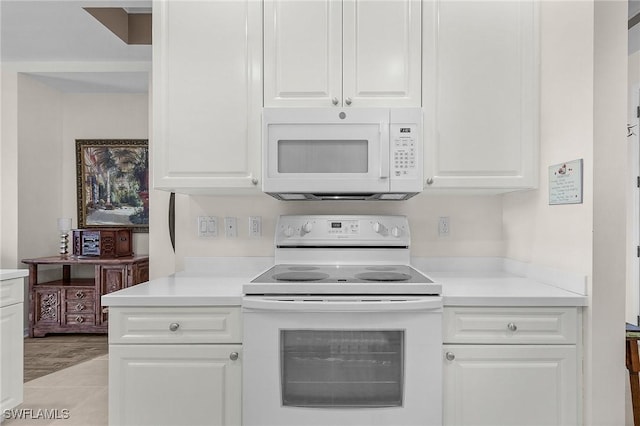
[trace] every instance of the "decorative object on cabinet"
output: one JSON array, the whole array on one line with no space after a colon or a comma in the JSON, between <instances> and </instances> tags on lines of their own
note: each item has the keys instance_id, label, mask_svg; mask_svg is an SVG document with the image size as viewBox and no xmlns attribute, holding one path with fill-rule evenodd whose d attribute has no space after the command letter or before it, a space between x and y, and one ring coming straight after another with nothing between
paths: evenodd
<instances>
[{"instance_id":1,"label":"decorative object on cabinet","mask_svg":"<svg viewBox=\"0 0 640 426\"><path fill-rule=\"evenodd\" d=\"M113 259L68 257L54 256L21 260L29 266L29 326L28 331L30 337L41 337L48 333L106 333L108 329L108 307L102 307L100 297L105 294L148 281L149 271L149 256L136 256ZM38 282L38 265L62 265L62 279L42 283ZM93 278L71 278L71 266L92 265L95 269Z\"/></svg>"},{"instance_id":2,"label":"decorative object on cabinet","mask_svg":"<svg viewBox=\"0 0 640 426\"><path fill-rule=\"evenodd\" d=\"M130 227L135 232L148 232L149 207L148 202L149 181L148 164L148 139L116 140L101 140L76 140L76 151L78 228L97 227Z\"/></svg>"},{"instance_id":3,"label":"decorative object on cabinet","mask_svg":"<svg viewBox=\"0 0 640 426\"><path fill-rule=\"evenodd\" d=\"M77 256L92 256L104 258L124 257L133 255L132 240L132 228L98 228L96 229L81 229L73 230L73 254Z\"/></svg>"},{"instance_id":4,"label":"decorative object on cabinet","mask_svg":"<svg viewBox=\"0 0 640 426\"><path fill-rule=\"evenodd\" d=\"M68 235L71 229L72 223L72 218L59 218L57 219L59 234L60 232L60 249L59 253L63 256L68 254Z\"/></svg>"}]
</instances>

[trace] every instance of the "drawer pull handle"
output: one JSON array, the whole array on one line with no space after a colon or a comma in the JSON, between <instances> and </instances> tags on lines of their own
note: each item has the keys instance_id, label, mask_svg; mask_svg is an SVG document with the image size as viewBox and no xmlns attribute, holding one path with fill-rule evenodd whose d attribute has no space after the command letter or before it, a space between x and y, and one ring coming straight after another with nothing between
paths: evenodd
<instances>
[{"instance_id":1,"label":"drawer pull handle","mask_svg":"<svg viewBox=\"0 0 640 426\"><path fill-rule=\"evenodd\" d=\"M451 352L446 352L445 357L448 361L453 361L455 358L455 354Z\"/></svg>"},{"instance_id":2,"label":"drawer pull handle","mask_svg":"<svg viewBox=\"0 0 640 426\"><path fill-rule=\"evenodd\" d=\"M84 322L84 318L80 316L76 316L75 321L78 323L82 323Z\"/></svg>"},{"instance_id":3,"label":"drawer pull handle","mask_svg":"<svg viewBox=\"0 0 640 426\"><path fill-rule=\"evenodd\" d=\"M85 294L81 291L77 291L75 294L76 297L81 299L85 297Z\"/></svg>"},{"instance_id":4,"label":"drawer pull handle","mask_svg":"<svg viewBox=\"0 0 640 426\"><path fill-rule=\"evenodd\" d=\"M517 327L516 324L511 322L507 326L508 329L513 332L517 331Z\"/></svg>"},{"instance_id":5,"label":"drawer pull handle","mask_svg":"<svg viewBox=\"0 0 640 426\"><path fill-rule=\"evenodd\" d=\"M77 309L75 310L81 311L85 309L85 305L81 303L78 303L75 308Z\"/></svg>"},{"instance_id":6,"label":"drawer pull handle","mask_svg":"<svg viewBox=\"0 0 640 426\"><path fill-rule=\"evenodd\" d=\"M169 326L169 330L173 332L177 331L179 327L179 324L177 323L171 323Z\"/></svg>"},{"instance_id":7,"label":"drawer pull handle","mask_svg":"<svg viewBox=\"0 0 640 426\"><path fill-rule=\"evenodd\" d=\"M238 359L239 354L236 352L232 352L229 357L230 359L234 361Z\"/></svg>"}]
</instances>

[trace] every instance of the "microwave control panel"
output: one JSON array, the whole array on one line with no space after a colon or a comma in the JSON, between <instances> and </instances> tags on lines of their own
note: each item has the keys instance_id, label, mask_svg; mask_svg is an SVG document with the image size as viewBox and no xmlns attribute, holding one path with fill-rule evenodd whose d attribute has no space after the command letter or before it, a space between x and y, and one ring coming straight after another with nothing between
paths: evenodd
<instances>
[{"instance_id":1,"label":"microwave control panel","mask_svg":"<svg viewBox=\"0 0 640 426\"><path fill-rule=\"evenodd\" d=\"M405 177L414 179L417 175L417 141L418 137L416 125L402 124L391 124L390 129L391 159L391 176L401 178Z\"/></svg>"}]
</instances>

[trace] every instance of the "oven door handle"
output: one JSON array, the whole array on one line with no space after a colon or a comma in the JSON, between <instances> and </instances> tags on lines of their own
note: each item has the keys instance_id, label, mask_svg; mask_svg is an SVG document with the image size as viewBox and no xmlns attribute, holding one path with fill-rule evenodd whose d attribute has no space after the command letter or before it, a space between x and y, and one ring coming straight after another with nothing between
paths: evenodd
<instances>
[{"instance_id":1,"label":"oven door handle","mask_svg":"<svg viewBox=\"0 0 640 426\"><path fill-rule=\"evenodd\" d=\"M416 297L388 297L377 299L373 297L361 298L332 298L310 297L284 297L244 297L242 304L243 311L247 312L254 311L325 312L391 312L424 311L441 312L443 304L441 296Z\"/></svg>"}]
</instances>

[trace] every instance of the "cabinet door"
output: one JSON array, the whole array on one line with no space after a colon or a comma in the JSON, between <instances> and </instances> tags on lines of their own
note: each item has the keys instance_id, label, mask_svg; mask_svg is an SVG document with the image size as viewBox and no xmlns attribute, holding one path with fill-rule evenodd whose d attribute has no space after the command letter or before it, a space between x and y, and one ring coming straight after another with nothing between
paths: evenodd
<instances>
[{"instance_id":1,"label":"cabinet door","mask_svg":"<svg viewBox=\"0 0 640 426\"><path fill-rule=\"evenodd\" d=\"M144 282L149 281L149 261L142 261L129 266L132 270L131 282L128 282L126 286L130 286L139 284Z\"/></svg>"},{"instance_id":2,"label":"cabinet door","mask_svg":"<svg viewBox=\"0 0 640 426\"><path fill-rule=\"evenodd\" d=\"M317 106L326 107L342 104L342 2L334 0L312 0L308 1L290 0L264 0L264 107L283 106Z\"/></svg>"},{"instance_id":3,"label":"cabinet door","mask_svg":"<svg viewBox=\"0 0 640 426\"><path fill-rule=\"evenodd\" d=\"M421 2L417 0L387 0L381 1L359 0L344 0L343 40L343 95L345 104L356 107L369 106L392 107L421 107L421 35Z\"/></svg>"},{"instance_id":4,"label":"cabinet door","mask_svg":"<svg viewBox=\"0 0 640 426\"><path fill-rule=\"evenodd\" d=\"M444 345L444 357L443 379L444 387L444 424L451 426L566 426L578 424L578 403L580 392L577 376L576 346L560 346Z\"/></svg>"},{"instance_id":5,"label":"cabinet door","mask_svg":"<svg viewBox=\"0 0 640 426\"><path fill-rule=\"evenodd\" d=\"M240 425L241 418L241 345L109 345L109 425L159 426L164 425ZM238 358L233 360L233 353L238 354Z\"/></svg>"},{"instance_id":6,"label":"cabinet door","mask_svg":"<svg viewBox=\"0 0 640 426\"><path fill-rule=\"evenodd\" d=\"M524 0L520 1L442 1L425 4L423 75L423 105L425 109L425 174L428 188L485 188L503 190L536 187L538 178L538 121L539 89L538 2Z\"/></svg>"},{"instance_id":7,"label":"cabinet door","mask_svg":"<svg viewBox=\"0 0 640 426\"><path fill-rule=\"evenodd\" d=\"M162 1L153 2L153 160L155 188L184 193L235 193L257 191L260 173L260 109L262 105L262 82L261 78L262 50L262 25L261 2L251 0Z\"/></svg>"},{"instance_id":8,"label":"cabinet door","mask_svg":"<svg viewBox=\"0 0 640 426\"><path fill-rule=\"evenodd\" d=\"M19 303L0 308L0 411L13 408L19 405L23 400L23 337L24 333L23 326L23 303Z\"/></svg>"}]
</instances>

